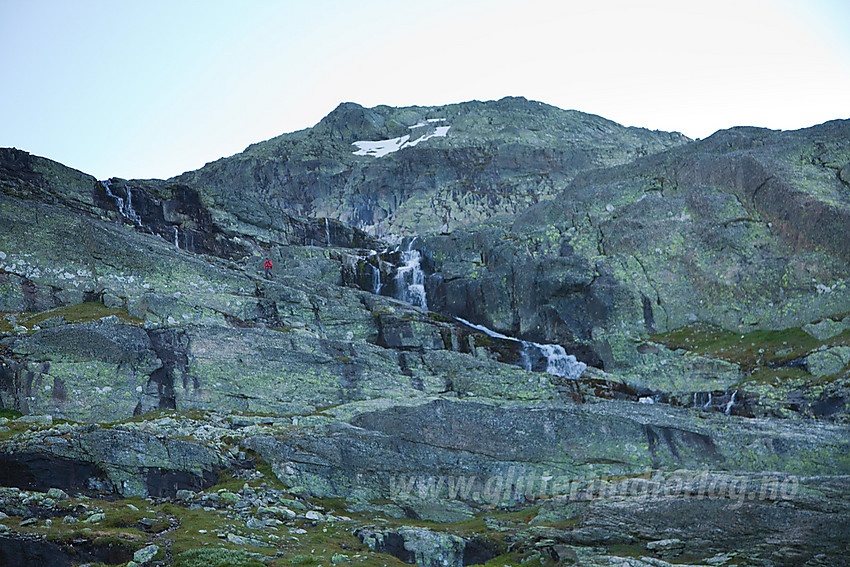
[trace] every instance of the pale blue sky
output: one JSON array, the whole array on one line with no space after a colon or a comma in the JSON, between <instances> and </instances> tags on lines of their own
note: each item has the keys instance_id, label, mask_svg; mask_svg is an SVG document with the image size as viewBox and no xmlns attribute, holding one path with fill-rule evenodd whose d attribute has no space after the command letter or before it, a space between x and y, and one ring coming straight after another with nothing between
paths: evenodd
<instances>
[{"instance_id":1,"label":"pale blue sky","mask_svg":"<svg viewBox=\"0 0 850 567\"><path fill-rule=\"evenodd\" d=\"M170 177L279 134L312 126L343 100L366 105L432 105L519 95L558 106L599 114L624 124L680 131L691 137L705 137L718 129L742 124L790 130L850 115L850 1L844 0L561 0L367 0L191 1L169 0L0 0L0 51L3 55L0 84L0 145L20 148L103 178Z\"/></svg>"}]
</instances>

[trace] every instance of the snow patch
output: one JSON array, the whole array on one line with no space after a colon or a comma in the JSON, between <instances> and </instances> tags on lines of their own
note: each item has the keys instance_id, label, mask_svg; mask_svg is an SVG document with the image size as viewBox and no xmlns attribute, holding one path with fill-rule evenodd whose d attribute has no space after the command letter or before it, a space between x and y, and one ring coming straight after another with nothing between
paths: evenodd
<instances>
[{"instance_id":1,"label":"snow patch","mask_svg":"<svg viewBox=\"0 0 850 567\"><path fill-rule=\"evenodd\" d=\"M408 147L414 147L420 143L435 137L446 137L451 125L435 127L433 132L418 137L412 141L410 134L395 138L386 140L370 141L357 141L352 144L359 149L352 154L363 156L381 157ZM430 125L421 122L409 127L411 130L420 128ZM442 122L444 119L429 119L428 122Z\"/></svg>"},{"instance_id":2,"label":"snow patch","mask_svg":"<svg viewBox=\"0 0 850 567\"><path fill-rule=\"evenodd\" d=\"M352 143L360 149L352 153L356 155L379 157L398 151L409 141L411 135L407 135L400 137L387 140L373 141L357 141Z\"/></svg>"}]
</instances>

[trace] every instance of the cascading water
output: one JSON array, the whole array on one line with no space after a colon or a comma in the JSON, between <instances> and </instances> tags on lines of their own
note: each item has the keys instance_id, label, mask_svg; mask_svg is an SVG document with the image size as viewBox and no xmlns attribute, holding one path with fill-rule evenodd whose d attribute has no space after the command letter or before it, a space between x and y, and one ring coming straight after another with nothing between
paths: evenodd
<instances>
[{"instance_id":1,"label":"cascading water","mask_svg":"<svg viewBox=\"0 0 850 567\"><path fill-rule=\"evenodd\" d=\"M461 318L455 319L468 326L481 331L491 337L521 343L523 348L520 354L521 358L521 366L526 370L536 370L533 359L546 360L546 366L542 369L547 373L569 379L578 379L587 367L585 363L579 361L572 355L567 354L563 346L554 344L541 344L522 340L507 336L480 325L473 324Z\"/></svg>"},{"instance_id":2,"label":"cascading water","mask_svg":"<svg viewBox=\"0 0 850 567\"><path fill-rule=\"evenodd\" d=\"M111 187L111 180L106 180L101 182L108 196L110 197L115 201L120 213L123 217L126 217L124 206L124 202L123 198L119 197L112 192Z\"/></svg>"},{"instance_id":3,"label":"cascading water","mask_svg":"<svg viewBox=\"0 0 850 567\"><path fill-rule=\"evenodd\" d=\"M140 227L144 227L141 219L134 209L132 203L132 195L131 190L128 185L126 188L127 197L126 204L126 217L132 221Z\"/></svg>"},{"instance_id":4,"label":"cascading water","mask_svg":"<svg viewBox=\"0 0 850 567\"><path fill-rule=\"evenodd\" d=\"M330 232L329 229L329 222L327 217L325 217L324 221L325 227L325 231L327 248L331 246Z\"/></svg>"},{"instance_id":5,"label":"cascading water","mask_svg":"<svg viewBox=\"0 0 850 567\"><path fill-rule=\"evenodd\" d=\"M125 218L129 220L134 224L140 227L144 227L142 220L133 208L132 201L132 194L129 186L126 187L126 192L127 196L126 201L122 198L114 194L111 189L111 180L106 180L101 182L108 196L114 199L121 215Z\"/></svg>"},{"instance_id":6,"label":"cascading water","mask_svg":"<svg viewBox=\"0 0 850 567\"><path fill-rule=\"evenodd\" d=\"M381 276L380 269L374 265L370 264L372 271L372 293L379 295L382 287Z\"/></svg>"},{"instance_id":7,"label":"cascading water","mask_svg":"<svg viewBox=\"0 0 850 567\"><path fill-rule=\"evenodd\" d=\"M522 345L520 352L520 367L530 371L539 371L569 379L578 379L587 367L585 363L578 361L575 356L567 354L563 346L554 344L543 344L520 340L456 317L456 320L491 337L516 342ZM406 250L400 252L400 265L396 270L395 281L395 298L428 310L425 286L425 275L421 267L422 253L413 248L416 238L408 243ZM372 292L379 295L382 288L379 267L370 264L372 271Z\"/></svg>"},{"instance_id":8,"label":"cascading water","mask_svg":"<svg viewBox=\"0 0 850 567\"><path fill-rule=\"evenodd\" d=\"M174 236L174 243L175 247L179 249L179 232L177 226L173 226Z\"/></svg>"},{"instance_id":9,"label":"cascading water","mask_svg":"<svg viewBox=\"0 0 850 567\"><path fill-rule=\"evenodd\" d=\"M732 394L729 400L726 405L724 413L727 416L731 414L731 411L735 404L736 397L738 392L736 389Z\"/></svg>"},{"instance_id":10,"label":"cascading water","mask_svg":"<svg viewBox=\"0 0 850 567\"><path fill-rule=\"evenodd\" d=\"M397 298L413 305L426 309L428 309L425 287L425 275L421 268L421 261L422 257L420 251L416 250L412 248L415 238L408 245L406 250L401 252L400 258L402 265L397 268L395 279Z\"/></svg>"}]
</instances>

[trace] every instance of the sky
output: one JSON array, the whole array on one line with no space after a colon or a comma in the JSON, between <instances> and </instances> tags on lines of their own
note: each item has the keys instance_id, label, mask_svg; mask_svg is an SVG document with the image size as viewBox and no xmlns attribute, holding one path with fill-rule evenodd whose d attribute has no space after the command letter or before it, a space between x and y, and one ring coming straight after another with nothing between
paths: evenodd
<instances>
[{"instance_id":1,"label":"sky","mask_svg":"<svg viewBox=\"0 0 850 567\"><path fill-rule=\"evenodd\" d=\"M517 96L603 116L625 125L681 132L692 138L706 138L718 129L741 125L791 130L850 115L850 0L274 0L0 0L0 147L13 147L53 159L99 178L168 178L238 152L253 143L314 125L343 101L365 105L426 106Z\"/></svg>"}]
</instances>

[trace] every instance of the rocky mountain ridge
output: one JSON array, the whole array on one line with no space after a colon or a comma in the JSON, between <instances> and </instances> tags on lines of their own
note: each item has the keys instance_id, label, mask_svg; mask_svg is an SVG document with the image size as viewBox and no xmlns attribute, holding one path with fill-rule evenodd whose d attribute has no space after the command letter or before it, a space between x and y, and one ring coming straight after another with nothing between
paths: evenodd
<instances>
[{"instance_id":1,"label":"rocky mountain ridge","mask_svg":"<svg viewBox=\"0 0 850 567\"><path fill-rule=\"evenodd\" d=\"M846 554L850 462L847 457L850 342L847 223L850 205L850 124L841 120L790 133L738 127L694 143L674 134L624 128L600 118L520 99L432 108L339 107L313 129L285 135L171 180L98 180L48 160L10 149L0 150L0 485L0 559L35 566L47 553L63 566L94 560L105 564L284 565L304 563L458 565L530 561L609 565L833 564ZM698 509L710 529L687 520Z\"/></svg>"},{"instance_id":2,"label":"rocky mountain ridge","mask_svg":"<svg viewBox=\"0 0 850 567\"><path fill-rule=\"evenodd\" d=\"M353 103L343 103L313 128L250 146L244 153L213 162L197 171L177 176L173 181L196 187L213 205L257 225L267 208L303 217L332 217L377 236L448 231L501 214L514 214L539 201L553 198L579 171L626 162L689 141L680 134L626 128L597 116L565 110L520 98L509 98L487 103L473 102L437 107L412 107L397 109L383 106L367 109ZM358 142L383 141L389 146L382 152L360 155ZM398 151L400 140L409 135L408 146L416 151Z\"/></svg>"}]
</instances>

